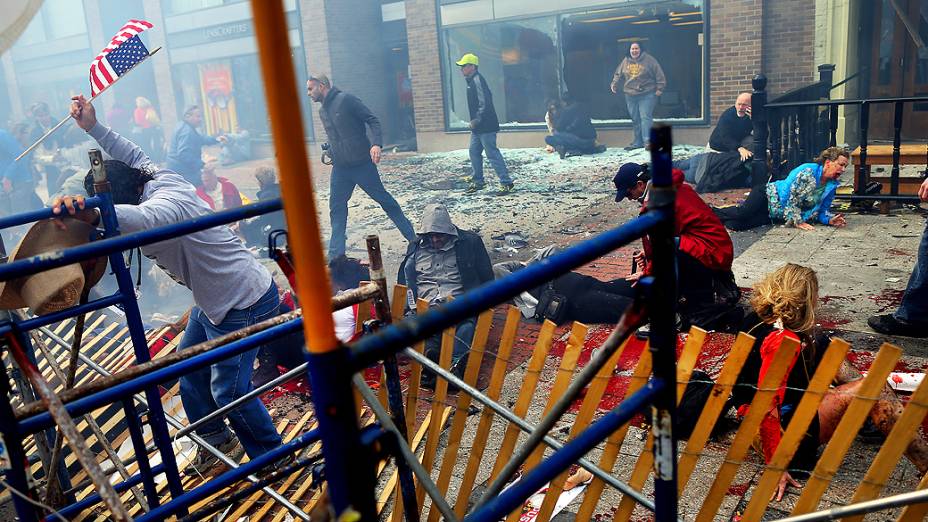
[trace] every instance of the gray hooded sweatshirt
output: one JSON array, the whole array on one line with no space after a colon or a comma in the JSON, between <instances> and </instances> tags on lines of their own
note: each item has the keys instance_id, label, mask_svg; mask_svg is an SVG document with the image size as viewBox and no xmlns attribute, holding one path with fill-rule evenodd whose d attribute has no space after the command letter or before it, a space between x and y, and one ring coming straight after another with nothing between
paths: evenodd
<instances>
[{"instance_id":1,"label":"gray hooded sweatshirt","mask_svg":"<svg viewBox=\"0 0 928 522\"><path fill-rule=\"evenodd\" d=\"M415 257L415 267L417 275L418 296L432 304L439 304L464 293L461 275L455 250L458 234L457 228L453 225L446 206L439 204L430 204L425 207L417 233L421 235L432 233L446 234L452 238L439 248L434 248L427 238L420 238L420 246Z\"/></svg>"}]
</instances>

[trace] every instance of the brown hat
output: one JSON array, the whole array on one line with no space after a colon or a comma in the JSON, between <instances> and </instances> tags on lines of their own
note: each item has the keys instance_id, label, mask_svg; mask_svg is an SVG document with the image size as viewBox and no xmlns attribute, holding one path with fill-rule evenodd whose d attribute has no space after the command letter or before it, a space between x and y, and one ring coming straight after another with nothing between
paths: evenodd
<instances>
[{"instance_id":1,"label":"brown hat","mask_svg":"<svg viewBox=\"0 0 928 522\"><path fill-rule=\"evenodd\" d=\"M62 310L75 305L85 288L89 289L100 280L105 271L107 263L106 256L93 260L63 266L6 282L0 283L0 309L30 308L35 315L42 315ZM62 230L50 219L36 222L26 234L10 255L9 262L37 255L87 243L94 228L90 224L71 218L62 218L66 230Z\"/></svg>"}]
</instances>

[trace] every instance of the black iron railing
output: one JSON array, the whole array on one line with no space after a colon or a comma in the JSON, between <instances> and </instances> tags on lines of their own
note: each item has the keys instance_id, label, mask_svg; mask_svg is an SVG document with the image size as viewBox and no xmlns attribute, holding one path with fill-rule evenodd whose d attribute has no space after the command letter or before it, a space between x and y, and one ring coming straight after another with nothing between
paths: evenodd
<instances>
[{"instance_id":1,"label":"black iron railing","mask_svg":"<svg viewBox=\"0 0 928 522\"><path fill-rule=\"evenodd\" d=\"M809 162L825 148L837 144L839 106L857 106L859 110L858 125L858 140L860 149L855 160L855 194L836 196L845 199L918 202L917 196L899 194L903 117L905 104L928 103L928 97L902 97L828 100L831 89L833 66L819 66L820 82L791 91L768 103L766 91L767 78L760 74L752 80L752 118L754 126L755 152L752 169L755 180L781 178L798 165ZM892 163L889 190L876 194L866 193L870 179L870 168L868 157L871 106L881 104L893 104L893 120ZM928 142L926 142L925 155L928 164Z\"/></svg>"}]
</instances>

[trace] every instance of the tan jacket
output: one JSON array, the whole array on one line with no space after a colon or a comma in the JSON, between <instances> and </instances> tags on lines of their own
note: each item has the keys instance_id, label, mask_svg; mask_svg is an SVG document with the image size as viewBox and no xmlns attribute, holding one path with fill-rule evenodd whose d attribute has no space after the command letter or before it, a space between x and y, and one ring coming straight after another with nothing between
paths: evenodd
<instances>
[{"instance_id":1,"label":"tan jacket","mask_svg":"<svg viewBox=\"0 0 928 522\"><path fill-rule=\"evenodd\" d=\"M624 78L623 92L627 95L637 95L651 93L657 91L663 91L666 85L666 79L660 64L650 55L643 51L636 60L627 55L616 69L611 85L611 89L615 90L623 76Z\"/></svg>"}]
</instances>

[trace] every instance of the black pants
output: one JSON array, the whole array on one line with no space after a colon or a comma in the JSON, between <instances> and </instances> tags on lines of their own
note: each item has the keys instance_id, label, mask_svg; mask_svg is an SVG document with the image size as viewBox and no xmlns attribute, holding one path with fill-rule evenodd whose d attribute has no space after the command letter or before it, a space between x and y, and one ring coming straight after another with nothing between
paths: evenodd
<instances>
[{"instance_id":1,"label":"black pants","mask_svg":"<svg viewBox=\"0 0 928 522\"><path fill-rule=\"evenodd\" d=\"M766 193L766 184L754 186L745 201L737 207L717 208L712 209L726 227L732 230L746 230L771 224Z\"/></svg>"},{"instance_id":2,"label":"black pants","mask_svg":"<svg viewBox=\"0 0 928 522\"><path fill-rule=\"evenodd\" d=\"M608 323L613 324L617 322L634 297L636 291L623 277L609 282L604 282L589 276L571 273L570 278L576 290L569 292L568 303L568 309L566 321L578 321L588 324Z\"/></svg>"}]
</instances>

